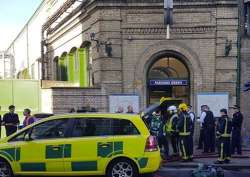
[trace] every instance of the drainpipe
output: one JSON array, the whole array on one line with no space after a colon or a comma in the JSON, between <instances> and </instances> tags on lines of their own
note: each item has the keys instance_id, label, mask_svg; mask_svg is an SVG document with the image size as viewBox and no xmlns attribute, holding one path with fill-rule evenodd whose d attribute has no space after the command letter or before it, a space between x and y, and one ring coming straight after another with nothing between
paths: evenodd
<instances>
[{"instance_id":1,"label":"drainpipe","mask_svg":"<svg viewBox=\"0 0 250 177\"><path fill-rule=\"evenodd\" d=\"M45 61L44 46L45 46L44 43L44 29L42 29L41 34L41 66L42 64L41 68L42 66L41 71L42 69L41 73L42 71L42 80L45 80Z\"/></svg>"},{"instance_id":2,"label":"drainpipe","mask_svg":"<svg viewBox=\"0 0 250 177\"><path fill-rule=\"evenodd\" d=\"M237 78L236 95L236 101L237 105L240 105L240 101L241 87L241 10L240 12L241 6L241 1L238 1L238 26L237 43Z\"/></svg>"}]
</instances>

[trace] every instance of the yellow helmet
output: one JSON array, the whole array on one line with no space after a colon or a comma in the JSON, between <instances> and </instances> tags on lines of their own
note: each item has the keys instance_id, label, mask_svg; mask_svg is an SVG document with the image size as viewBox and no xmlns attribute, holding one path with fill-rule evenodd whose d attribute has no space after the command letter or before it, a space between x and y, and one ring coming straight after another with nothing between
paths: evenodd
<instances>
[{"instance_id":1,"label":"yellow helmet","mask_svg":"<svg viewBox=\"0 0 250 177\"><path fill-rule=\"evenodd\" d=\"M188 108L187 104L183 103L182 102L179 106L179 110L183 111L187 111L188 109Z\"/></svg>"}]
</instances>

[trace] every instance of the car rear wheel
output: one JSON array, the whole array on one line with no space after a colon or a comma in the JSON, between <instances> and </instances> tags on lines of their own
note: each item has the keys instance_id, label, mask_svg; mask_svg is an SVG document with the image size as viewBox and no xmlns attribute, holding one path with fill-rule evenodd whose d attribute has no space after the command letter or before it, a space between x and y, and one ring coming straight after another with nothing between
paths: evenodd
<instances>
[{"instance_id":1,"label":"car rear wheel","mask_svg":"<svg viewBox=\"0 0 250 177\"><path fill-rule=\"evenodd\" d=\"M8 162L4 161L5 160L0 160L0 177L13 177L14 176L11 168Z\"/></svg>"},{"instance_id":2,"label":"car rear wheel","mask_svg":"<svg viewBox=\"0 0 250 177\"><path fill-rule=\"evenodd\" d=\"M113 161L109 166L107 172L107 177L138 177L138 171L135 165L132 161L125 159L120 159Z\"/></svg>"}]
</instances>

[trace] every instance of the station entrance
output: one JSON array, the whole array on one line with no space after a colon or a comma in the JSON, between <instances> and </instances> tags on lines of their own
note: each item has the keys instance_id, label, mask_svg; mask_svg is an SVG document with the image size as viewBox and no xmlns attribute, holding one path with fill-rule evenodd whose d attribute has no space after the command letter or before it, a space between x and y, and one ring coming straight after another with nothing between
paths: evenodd
<instances>
[{"instance_id":1,"label":"station entrance","mask_svg":"<svg viewBox=\"0 0 250 177\"><path fill-rule=\"evenodd\" d=\"M189 71L185 63L179 58L170 55L170 56L166 55L157 59L154 63L153 62L149 68L147 76L147 98L148 96L147 103L148 105L156 103L163 97L166 97L171 99L174 100L176 105L177 105L182 102L189 103L190 97L190 76Z\"/></svg>"}]
</instances>

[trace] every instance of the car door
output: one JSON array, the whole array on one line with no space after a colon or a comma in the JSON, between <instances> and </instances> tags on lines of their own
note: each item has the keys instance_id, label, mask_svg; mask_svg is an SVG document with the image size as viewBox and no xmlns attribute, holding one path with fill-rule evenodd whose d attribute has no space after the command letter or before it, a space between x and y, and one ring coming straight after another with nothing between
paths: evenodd
<instances>
[{"instance_id":1,"label":"car door","mask_svg":"<svg viewBox=\"0 0 250 177\"><path fill-rule=\"evenodd\" d=\"M10 141L15 143L16 149L19 149L20 153L20 158L17 164L17 173L22 174L33 173L31 174L62 173L65 171L64 166L64 157L70 156L71 150L71 145L64 142L67 137L67 132L70 131L70 123L69 119L56 119L54 120L50 120L39 124L34 126L27 131L23 134L23 138L20 139L20 135Z\"/></svg>"},{"instance_id":2,"label":"car door","mask_svg":"<svg viewBox=\"0 0 250 177\"><path fill-rule=\"evenodd\" d=\"M71 158L65 158L65 166L67 173L74 174L92 175L96 175L103 174L105 170L104 168L107 161L107 157L112 153L113 145L111 133L111 127L110 129L111 120L107 119L99 118L76 118L72 132L71 138L66 140L66 143L72 145L72 153Z\"/></svg>"}]
</instances>

